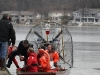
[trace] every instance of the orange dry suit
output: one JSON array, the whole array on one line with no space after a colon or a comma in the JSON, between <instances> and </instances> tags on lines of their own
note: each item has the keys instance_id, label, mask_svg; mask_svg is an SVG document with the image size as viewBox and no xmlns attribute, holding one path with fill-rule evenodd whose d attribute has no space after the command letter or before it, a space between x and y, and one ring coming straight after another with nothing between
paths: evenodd
<instances>
[{"instance_id":1,"label":"orange dry suit","mask_svg":"<svg viewBox=\"0 0 100 75\"><path fill-rule=\"evenodd\" d=\"M40 55L41 55L38 60L39 65L38 69L39 67L39 71L46 72L50 72L50 57L48 53L43 50L42 51L43 54L40 53ZM40 50L38 51L40 52Z\"/></svg>"},{"instance_id":2,"label":"orange dry suit","mask_svg":"<svg viewBox=\"0 0 100 75\"><path fill-rule=\"evenodd\" d=\"M24 68L27 70L25 71L32 72L38 72L38 68L37 65L38 67L37 60L37 55L34 53L28 52L28 59L26 61L26 66Z\"/></svg>"},{"instance_id":3,"label":"orange dry suit","mask_svg":"<svg viewBox=\"0 0 100 75\"><path fill-rule=\"evenodd\" d=\"M28 52L28 59L26 59L26 63L25 67L22 68L21 71L34 72L38 72L38 68L37 65L38 67L37 60L37 55L34 53Z\"/></svg>"},{"instance_id":4,"label":"orange dry suit","mask_svg":"<svg viewBox=\"0 0 100 75\"><path fill-rule=\"evenodd\" d=\"M53 61L54 62L54 66L57 67L57 63L59 60L60 59L59 56L58 52L54 51L49 53L49 50L48 52L48 50L44 50L50 54L48 55L50 55L50 61Z\"/></svg>"}]
</instances>

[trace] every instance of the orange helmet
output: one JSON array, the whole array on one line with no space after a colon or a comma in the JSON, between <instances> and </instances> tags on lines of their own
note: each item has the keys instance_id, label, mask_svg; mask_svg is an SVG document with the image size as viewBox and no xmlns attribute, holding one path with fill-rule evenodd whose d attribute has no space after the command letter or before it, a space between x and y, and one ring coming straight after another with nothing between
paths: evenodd
<instances>
[{"instance_id":1,"label":"orange helmet","mask_svg":"<svg viewBox=\"0 0 100 75\"><path fill-rule=\"evenodd\" d=\"M39 54L44 54L44 49L39 49Z\"/></svg>"}]
</instances>

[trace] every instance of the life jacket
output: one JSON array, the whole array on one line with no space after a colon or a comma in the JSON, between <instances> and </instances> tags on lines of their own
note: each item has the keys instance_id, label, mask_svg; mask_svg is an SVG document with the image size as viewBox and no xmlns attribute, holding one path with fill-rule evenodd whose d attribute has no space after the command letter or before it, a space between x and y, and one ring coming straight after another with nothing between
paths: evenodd
<instances>
[{"instance_id":1,"label":"life jacket","mask_svg":"<svg viewBox=\"0 0 100 75\"><path fill-rule=\"evenodd\" d=\"M41 67L39 67L39 71L48 72L50 72L50 67L51 69L50 64L50 57L48 53L44 51L44 55L42 57L41 55L39 59L38 60L39 65L43 66Z\"/></svg>"}]
</instances>

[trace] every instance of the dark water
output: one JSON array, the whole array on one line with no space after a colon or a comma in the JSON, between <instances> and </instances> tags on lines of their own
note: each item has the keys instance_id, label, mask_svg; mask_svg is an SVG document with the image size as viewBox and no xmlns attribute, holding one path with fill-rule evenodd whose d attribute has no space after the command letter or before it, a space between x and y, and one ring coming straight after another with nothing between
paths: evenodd
<instances>
[{"instance_id":1,"label":"dark water","mask_svg":"<svg viewBox=\"0 0 100 75\"><path fill-rule=\"evenodd\" d=\"M78 27L67 27L72 36L73 42L73 48L74 52L73 54L74 58L73 56L74 60L74 67L90 68L92 69L96 68L100 68L100 27L98 26L86 26L80 27L80 26ZM17 36L16 41L17 39L16 44L17 46L19 42L19 41L23 40L23 38L24 40L28 32L31 28L33 26L14 26L14 28L16 32L16 38ZM13 73L11 74L15 74L14 66L13 65L11 69L8 69Z\"/></svg>"}]
</instances>

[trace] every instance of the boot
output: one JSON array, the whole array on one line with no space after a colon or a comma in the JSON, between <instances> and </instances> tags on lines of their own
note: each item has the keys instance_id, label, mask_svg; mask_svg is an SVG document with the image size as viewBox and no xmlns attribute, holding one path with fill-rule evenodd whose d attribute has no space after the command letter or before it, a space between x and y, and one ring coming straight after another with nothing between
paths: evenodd
<instances>
[{"instance_id":1,"label":"boot","mask_svg":"<svg viewBox=\"0 0 100 75\"><path fill-rule=\"evenodd\" d=\"M5 63L5 59L2 59L1 62L1 70L4 71L6 70Z\"/></svg>"},{"instance_id":2,"label":"boot","mask_svg":"<svg viewBox=\"0 0 100 75\"><path fill-rule=\"evenodd\" d=\"M8 68L10 68L10 67L12 63L12 61L8 61L8 65L7 63L6 66Z\"/></svg>"},{"instance_id":3,"label":"boot","mask_svg":"<svg viewBox=\"0 0 100 75\"><path fill-rule=\"evenodd\" d=\"M10 68L10 64L7 64L6 67L9 68Z\"/></svg>"}]
</instances>

